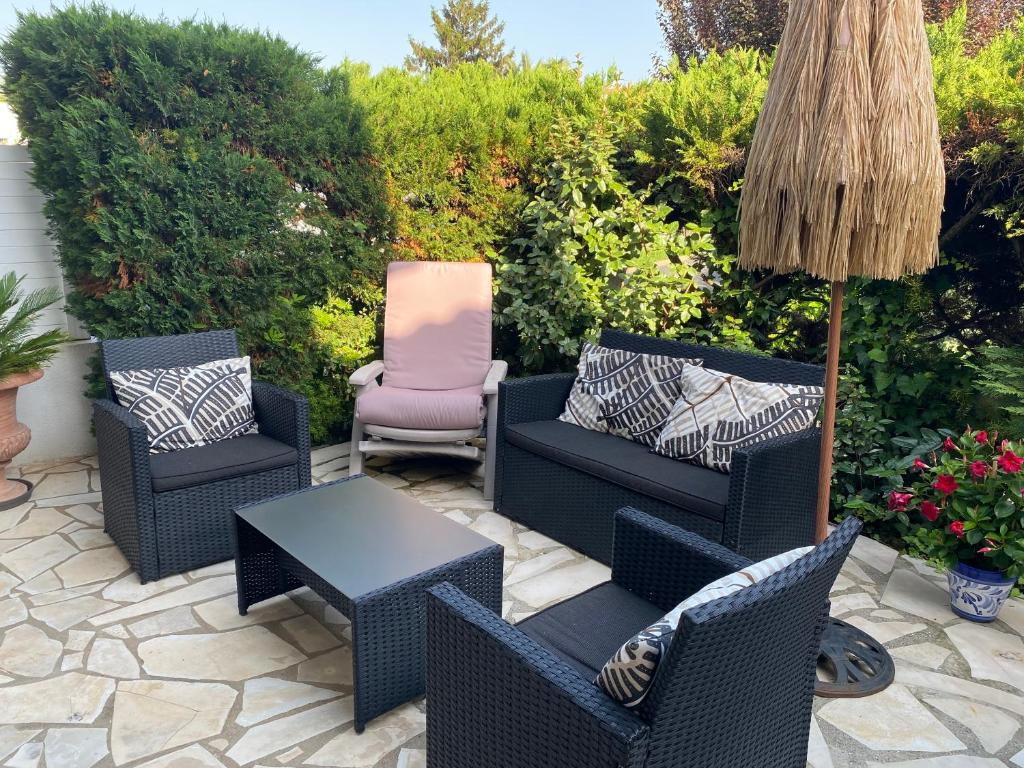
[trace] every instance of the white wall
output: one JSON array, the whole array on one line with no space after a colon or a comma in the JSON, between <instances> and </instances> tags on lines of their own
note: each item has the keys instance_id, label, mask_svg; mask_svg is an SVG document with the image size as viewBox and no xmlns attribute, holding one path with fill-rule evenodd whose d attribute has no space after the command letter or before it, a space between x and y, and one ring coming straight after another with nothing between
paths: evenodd
<instances>
[{"instance_id":1,"label":"white wall","mask_svg":"<svg viewBox=\"0 0 1024 768\"><path fill-rule=\"evenodd\" d=\"M29 447L14 460L15 465L92 453L96 449L91 430L91 404L84 395L87 361L95 346L74 318L67 314L62 303L44 312L37 325L39 329L56 327L67 331L73 339L47 368L41 380L20 390L18 398L18 418L31 428L33 436ZM31 162L26 147L0 144L0 272L13 270L26 277L23 286L28 289L54 285L64 292L63 280L54 246L46 232L47 224L42 214L43 197L30 181ZM10 110L6 104L0 104L0 113ZM4 115L0 114L0 128L4 125Z\"/></svg>"}]
</instances>

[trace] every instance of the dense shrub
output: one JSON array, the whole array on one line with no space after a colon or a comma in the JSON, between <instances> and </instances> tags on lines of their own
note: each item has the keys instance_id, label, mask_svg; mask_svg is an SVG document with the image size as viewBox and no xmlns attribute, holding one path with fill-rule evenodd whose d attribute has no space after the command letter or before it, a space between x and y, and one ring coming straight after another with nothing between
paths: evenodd
<instances>
[{"instance_id":1,"label":"dense shrub","mask_svg":"<svg viewBox=\"0 0 1024 768\"><path fill-rule=\"evenodd\" d=\"M90 8L25 15L1 49L9 92L32 146L40 186L52 196L47 208L73 286L72 309L99 336L163 333L218 326L238 326L262 373L310 394L319 439L342 425L351 411L345 374L372 355L382 300L382 266L391 259L495 260L499 351L521 373L567 366L581 337L607 325L820 362L825 352L826 285L799 274L778 276L734 270L736 210L744 163L772 61L758 51L732 48L628 86L608 75L586 77L564 61L521 67L503 76L483 62L418 75L349 63L326 72L279 40L217 26L188 23L172 26ZM937 426L1011 422L1006 392L991 383L1023 381L1020 350L1024 329L1024 90L1024 28L1018 23L979 47L963 9L929 30L948 179L940 266L922 277L893 282L852 280L847 288L842 355L844 366L834 505L867 517L884 536L900 533L882 495L898 481L908 455L934 442Z\"/></svg>"},{"instance_id":2,"label":"dense shrub","mask_svg":"<svg viewBox=\"0 0 1024 768\"><path fill-rule=\"evenodd\" d=\"M352 101L344 74L321 72L314 60L278 39L221 26L186 22L175 26L95 7L69 7L46 15L24 14L0 50L6 74L5 89L30 140L36 184L48 195L45 211L57 238L61 262L73 288L69 308L99 338L170 334L215 327L236 327L259 375L315 395L330 355L315 342L309 308L326 299L330 290L358 302L366 285L380 282L382 253L371 245L385 230L387 215L381 179L368 154L369 141L360 108ZM315 409L314 436L323 439L331 425L346 419L343 407Z\"/></svg>"},{"instance_id":3,"label":"dense shrub","mask_svg":"<svg viewBox=\"0 0 1024 768\"><path fill-rule=\"evenodd\" d=\"M552 157L535 199L523 210L521 230L500 256L499 323L513 325L518 342L515 357L529 370L561 369L578 355L580 340L594 335L603 327L613 327L655 335L679 336L699 316L713 285L708 276L714 248L707 233L692 225L684 228L667 220L669 206L644 203L645 194L634 192L612 165L614 147L604 117L587 125L566 119L559 121L552 136Z\"/></svg>"},{"instance_id":4,"label":"dense shrub","mask_svg":"<svg viewBox=\"0 0 1024 768\"><path fill-rule=\"evenodd\" d=\"M533 67L524 67L503 76L487 63L466 64L454 69L438 68L421 77L394 68L371 77L367 66L347 64L339 70L352 82L352 94L362 109L373 138L376 159L385 176L397 230L391 256L404 260L480 260L507 240L543 172L547 156L547 136L558 115L592 114L606 84L604 77L593 76L581 81L578 72L563 63L554 62Z\"/></svg>"}]
</instances>

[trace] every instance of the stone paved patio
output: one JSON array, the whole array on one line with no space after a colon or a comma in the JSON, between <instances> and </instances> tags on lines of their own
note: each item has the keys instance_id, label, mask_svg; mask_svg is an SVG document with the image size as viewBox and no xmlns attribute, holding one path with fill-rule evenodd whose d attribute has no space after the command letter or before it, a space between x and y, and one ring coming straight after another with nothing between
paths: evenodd
<instances>
[{"instance_id":1,"label":"stone paved patio","mask_svg":"<svg viewBox=\"0 0 1024 768\"><path fill-rule=\"evenodd\" d=\"M237 765L414 768L425 766L423 702L410 704L371 723L360 738L352 732L350 648L346 620L305 589L262 604L240 618L235 610L233 563L224 563L142 586L103 530L96 459L21 468L38 485L33 502L0 514L0 763L7 768L82 768L136 765L151 768L230 768ZM888 765L903 768L990 768L1024 765L1024 604L1016 602L1004 609L1004 622L982 627L957 619L948 611L943 577L873 541L862 539L835 586L832 611L884 641L897 659L897 682L884 693L865 699L816 701L808 766L815 768ZM378 479L504 545L506 556L504 615L513 621L608 578L609 569L493 513L464 465L412 460L373 465ZM347 445L314 451L314 479L324 481L347 475Z\"/></svg>"}]
</instances>

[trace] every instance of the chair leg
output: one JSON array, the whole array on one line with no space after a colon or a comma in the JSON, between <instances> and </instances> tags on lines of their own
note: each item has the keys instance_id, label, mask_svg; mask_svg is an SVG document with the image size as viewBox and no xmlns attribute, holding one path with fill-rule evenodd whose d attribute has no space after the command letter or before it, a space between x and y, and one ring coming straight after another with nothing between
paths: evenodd
<instances>
[{"instance_id":1,"label":"chair leg","mask_svg":"<svg viewBox=\"0 0 1024 768\"><path fill-rule=\"evenodd\" d=\"M350 476L362 473L364 458L359 446L363 438L364 432L362 423L357 419L353 418L351 441L350 447L349 472Z\"/></svg>"},{"instance_id":2,"label":"chair leg","mask_svg":"<svg viewBox=\"0 0 1024 768\"><path fill-rule=\"evenodd\" d=\"M494 497L497 426L498 417L497 413L498 395L487 395L487 410L486 441L484 465L484 499L490 501Z\"/></svg>"}]
</instances>

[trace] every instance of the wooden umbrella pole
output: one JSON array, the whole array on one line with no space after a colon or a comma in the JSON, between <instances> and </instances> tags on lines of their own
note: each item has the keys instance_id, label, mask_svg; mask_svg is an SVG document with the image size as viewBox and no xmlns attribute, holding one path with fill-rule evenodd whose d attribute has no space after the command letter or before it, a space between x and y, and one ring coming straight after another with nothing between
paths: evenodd
<instances>
[{"instance_id":1,"label":"wooden umbrella pole","mask_svg":"<svg viewBox=\"0 0 1024 768\"><path fill-rule=\"evenodd\" d=\"M837 391L843 305L845 282L835 280L831 285L830 310L827 349L824 404L821 414L822 430L820 449L816 529L816 540L819 544L826 538L828 529Z\"/></svg>"}]
</instances>

